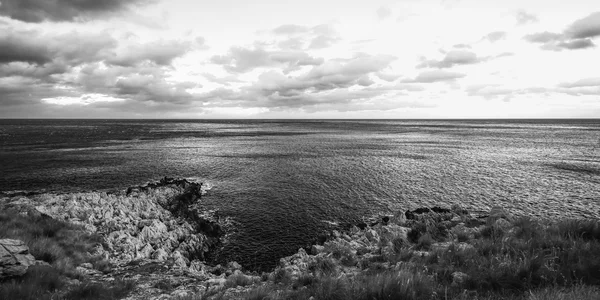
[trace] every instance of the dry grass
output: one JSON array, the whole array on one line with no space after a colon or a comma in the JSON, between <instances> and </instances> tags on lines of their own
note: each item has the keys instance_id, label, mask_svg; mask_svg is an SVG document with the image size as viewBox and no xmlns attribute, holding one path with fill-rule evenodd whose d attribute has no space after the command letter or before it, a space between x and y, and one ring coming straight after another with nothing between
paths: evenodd
<instances>
[{"instance_id":1,"label":"dry grass","mask_svg":"<svg viewBox=\"0 0 600 300\"><path fill-rule=\"evenodd\" d=\"M492 224L484 225L477 234L447 235L447 220L438 217L430 219L422 218L411 221L412 229L408 236L413 244L390 241L395 254L384 256L376 255L366 259L358 257L358 265L364 270L355 277L348 277L339 271L345 264L341 261L350 251L339 244L326 249L328 257L318 257L309 267L310 277L291 283L261 287L262 291L252 291L252 299L262 296L268 299L347 299L351 300L384 299L429 299L494 300L599 299L600 269L600 220L561 220L552 222L519 217L508 227L499 227ZM428 250L435 242L454 241L447 250L429 251L429 255L414 255L414 250ZM453 274L459 272L467 275L463 281L455 281ZM397 271L389 268L400 261L404 267ZM465 242L474 247L464 247ZM275 273L286 273L281 269Z\"/></svg>"},{"instance_id":2,"label":"dry grass","mask_svg":"<svg viewBox=\"0 0 600 300\"><path fill-rule=\"evenodd\" d=\"M0 212L0 238L7 238L23 240L29 248L31 253L36 259L46 261L63 273L70 275L76 275L74 270L77 265L86 262L98 263L99 258L95 258L89 254L102 240L99 235L89 234L79 227L41 215L22 215L10 209Z\"/></svg>"}]
</instances>

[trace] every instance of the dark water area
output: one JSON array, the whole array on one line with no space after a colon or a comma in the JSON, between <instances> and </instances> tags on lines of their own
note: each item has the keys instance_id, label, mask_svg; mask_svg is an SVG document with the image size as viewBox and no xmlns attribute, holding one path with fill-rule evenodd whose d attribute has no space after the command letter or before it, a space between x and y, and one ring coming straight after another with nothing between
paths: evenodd
<instances>
[{"instance_id":1,"label":"dark water area","mask_svg":"<svg viewBox=\"0 0 600 300\"><path fill-rule=\"evenodd\" d=\"M433 205L449 206L456 203L470 210L486 210L495 205L503 206L517 214L545 217L600 218L600 120L199 120L0 120L0 192L20 191L63 192L124 189L166 176L193 178L212 187L202 200L207 209L217 209L234 220L236 228L221 254L223 259L234 259L248 267L271 266L282 256L296 252L299 247L311 245L317 235L334 223L354 222L368 216Z\"/></svg>"}]
</instances>

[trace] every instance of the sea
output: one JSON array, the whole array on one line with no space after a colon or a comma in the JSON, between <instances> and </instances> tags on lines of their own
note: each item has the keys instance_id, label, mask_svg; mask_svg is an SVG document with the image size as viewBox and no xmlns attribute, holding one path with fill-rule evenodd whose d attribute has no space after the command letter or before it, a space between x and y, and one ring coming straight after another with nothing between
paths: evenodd
<instances>
[{"instance_id":1,"label":"sea","mask_svg":"<svg viewBox=\"0 0 600 300\"><path fill-rule=\"evenodd\" d=\"M600 119L503 120L105 120L43 119L21 120L0 119L0 192L7 194L23 191L46 193L64 193L86 191L114 191L158 180L164 176L186 178L203 182L208 191L201 200L203 206L231 219L235 226L220 252L222 260L236 260L247 268L260 270L273 267L281 257L294 253L301 247L309 247L321 233L340 224L350 224L420 207L460 205L473 212L484 212L499 205L514 214L542 218L600 218Z\"/></svg>"}]
</instances>

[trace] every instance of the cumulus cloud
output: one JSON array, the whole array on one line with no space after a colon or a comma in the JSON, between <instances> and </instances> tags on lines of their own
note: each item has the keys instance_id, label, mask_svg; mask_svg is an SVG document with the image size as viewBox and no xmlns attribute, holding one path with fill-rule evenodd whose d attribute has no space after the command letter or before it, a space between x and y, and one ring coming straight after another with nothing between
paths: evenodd
<instances>
[{"instance_id":1,"label":"cumulus cloud","mask_svg":"<svg viewBox=\"0 0 600 300\"><path fill-rule=\"evenodd\" d=\"M108 63L121 66L133 66L148 61L152 62L158 65L166 66L171 65L174 59L182 56L189 51L192 47L191 43L182 41L156 41L149 43L130 45L116 51L111 57L107 59Z\"/></svg>"},{"instance_id":2,"label":"cumulus cloud","mask_svg":"<svg viewBox=\"0 0 600 300\"><path fill-rule=\"evenodd\" d=\"M505 38L507 34L505 33L507 32L499 31L494 31L496 32L492 32L485 36L484 39L486 39L491 42L495 42L497 41Z\"/></svg>"},{"instance_id":3,"label":"cumulus cloud","mask_svg":"<svg viewBox=\"0 0 600 300\"><path fill-rule=\"evenodd\" d=\"M323 24L312 27L292 24L286 24L275 28L270 32L277 37L285 39L279 41L278 44L282 49L289 50L297 50L320 49L329 47L340 41L341 39L338 33L331 24Z\"/></svg>"},{"instance_id":4,"label":"cumulus cloud","mask_svg":"<svg viewBox=\"0 0 600 300\"><path fill-rule=\"evenodd\" d=\"M168 102L169 109L190 104L198 99L187 90L202 87L198 84L171 80L169 73L173 59L184 54L192 47L192 43L185 43L162 41L134 44L131 40L119 42L107 32L84 32L75 30L63 33L40 27L36 29L28 30L13 26L14 21L0 24L0 71L0 106L5 107L11 106L38 105L43 102L49 105L76 103L89 104L95 101L120 100L132 108L134 104L159 106Z\"/></svg>"},{"instance_id":5,"label":"cumulus cloud","mask_svg":"<svg viewBox=\"0 0 600 300\"><path fill-rule=\"evenodd\" d=\"M515 17L518 25L522 25L530 23L535 23L539 21L537 17L538 16L536 16L525 11L521 10L522 11L518 11Z\"/></svg>"},{"instance_id":6,"label":"cumulus cloud","mask_svg":"<svg viewBox=\"0 0 600 300\"><path fill-rule=\"evenodd\" d=\"M0 63L21 62L25 62L38 65L43 65L52 61L66 63L70 65L83 63L84 62L94 60L105 53L104 50L115 46L116 42L110 35L103 33L85 33L73 32L66 34L60 34L48 35L41 31L29 30L20 30L12 28L2 27L3 32L0 35L0 48L4 50L0 54Z\"/></svg>"},{"instance_id":7,"label":"cumulus cloud","mask_svg":"<svg viewBox=\"0 0 600 300\"><path fill-rule=\"evenodd\" d=\"M584 18L578 20L573 23L565 30L565 34L572 39L581 39L592 38L600 36L600 12L595 12Z\"/></svg>"},{"instance_id":8,"label":"cumulus cloud","mask_svg":"<svg viewBox=\"0 0 600 300\"><path fill-rule=\"evenodd\" d=\"M562 83L558 86L566 88L571 88L586 87L595 86L600 87L600 77L595 77L591 78L586 78L571 82Z\"/></svg>"},{"instance_id":9,"label":"cumulus cloud","mask_svg":"<svg viewBox=\"0 0 600 300\"><path fill-rule=\"evenodd\" d=\"M364 102L383 95L393 95L410 91L421 91L420 87L406 84L401 85L381 85L381 77L394 81L396 76L389 72L390 65L397 57L386 55L371 55L363 53L359 53L350 58L327 60L293 75L285 75L285 70L280 67L272 68L261 73L255 81L236 89L218 89L203 96L209 98L221 97L223 101L219 101L219 105L243 107L262 107L274 110L291 108L309 111L315 108L333 110L348 109L368 106L372 109L389 109L374 103L368 104Z\"/></svg>"},{"instance_id":10,"label":"cumulus cloud","mask_svg":"<svg viewBox=\"0 0 600 300\"><path fill-rule=\"evenodd\" d=\"M226 86L230 86L232 82L233 83L239 83L243 81L239 80L236 76L231 75L223 77L218 77L212 74L208 73L204 73L202 74L208 81L220 84Z\"/></svg>"},{"instance_id":11,"label":"cumulus cloud","mask_svg":"<svg viewBox=\"0 0 600 300\"><path fill-rule=\"evenodd\" d=\"M478 96L482 97L487 100L492 99L501 98L505 101L508 101L518 95L531 94L546 94L554 91L549 88L537 87L521 88L517 88L505 86L498 84L478 84L474 85L468 86L465 90L469 96Z\"/></svg>"},{"instance_id":12,"label":"cumulus cloud","mask_svg":"<svg viewBox=\"0 0 600 300\"><path fill-rule=\"evenodd\" d=\"M74 95L74 93L68 90L62 89L55 89L53 84L39 79L20 76L8 76L4 77L0 77L0 106L5 107L37 103L44 98Z\"/></svg>"},{"instance_id":13,"label":"cumulus cloud","mask_svg":"<svg viewBox=\"0 0 600 300\"><path fill-rule=\"evenodd\" d=\"M69 80L65 80L64 84L75 87L86 93L93 93L113 96L118 98L136 101L141 103L146 102L180 104L189 104L197 99L193 94L187 91L189 89L202 87L199 83L189 82L173 81L169 80L168 72L167 68L158 66L113 66L102 63L96 63L87 65L79 71L75 77Z\"/></svg>"},{"instance_id":14,"label":"cumulus cloud","mask_svg":"<svg viewBox=\"0 0 600 300\"><path fill-rule=\"evenodd\" d=\"M113 13L126 10L131 6L149 3L155 0L3 0L1 3L0 14L15 19L27 22L58 21L75 21L84 18L94 17L109 13Z\"/></svg>"},{"instance_id":15,"label":"cumulus cloud","mask_svg":"<svg viewBox=\"0 0 600 300\"><path fill-rule=\"evenodd\" d=\"M468 86L465 90L469 96L480 96L486 99L493 99L501 96L504 100L510 100L515 94L519 93L519 90L507 87L502 86L497 84L481 84L475 85Z\"/></svg>"},{"instance_id":16,"label":"cumulus cloud","mask_svg":"<svg viewBox=\"0 0 600 300\"><path fill-rule=\"evenodd\" d=\"M600 77L593 77L591 78L586 78L582 79L572 82L566 82L562 83L557 86L557 92L558 92L574 96L593 95L600 95Z\"/></svg>"},{"instance_id":17,"label":"cumulus cloud","mask_svg":"<svg viewBox=\"0 0 600 300\"><path fill-rule=\"evenodd\" d=\"M452 72L443 70L431 70L422 72L412 79L405 79L401 82L410 83L425 83L446 82L453 81L457 79L465 77L465 74L460 73L456 72Z\"/></svg>"},{"instance_id":18,"label":"cumulus cloud","mask_svg":"<svg viewBox=\"0 0 600 300\"><path fill-rule=\"evenodd\" d=\"M480 58L473 52L466 50L452 50L447 52L445 56L442 60L426 60L417 66L419 68L423 68L427 67L434 68L450 68L457 65L462 65L475 64L481 62L485 60L484 58Z\"/></svg>"},{"instance_id":19,"label":"cumulus cloud","mask_svg":"<svg viewBox=\"0 0 600 300\"><path fill-rule=\"evenodd\" d=\"M281 35L291 35L295 34L306 33L310 31L310 27L292 24L284 24L272 30L273 33Z\"/></svg>"},{"instance_id":20,"label":"cumulus cloud","mask_svg":"<svg viewBox=\"0 0 600 300\"><path fill-rule=\"evenodd\" d=\"M535 43L543 43L543 44L551 42L558 40L562 38L562 34L556 33L545 31L546 32L542 32L530 34L525 36L524 39L530 42Z\"/></svg>"},{"instance_id":21,"label":"cumulus cloud","mask_svg":"<svg viewBox=\"0 0 600 300\"><path fill-rule=\"evenodd\" d=\"M541 48L545 50L551 50L553 51L583 49L595 47L596 46L591 39L600 36L600 12L595 12L581 19L577 20L567 27L562 33L542 32L530 34L525 36L524 39L530 42L542 44Z\"/></svg>"},{"instance_id":22,"label":"cumulus cloud","mask_svg":"<svg viewBox=\"0 0 600 300\"><path fill-rule=\"evenodd\" d=\"M249 48L239 47L232 47L227 55L217 55L212 57L210 61L215 64L222 65L225 70L231 73L245 73L261 67L271 67L282 66L287 67L289 71L295 70L299 67L304 66L317 65L322 63L323 59L313 57L302 51L292 51L278 50L270 51L260 47Z\"/></svg>"},{"instance_id":23,"label":"cumulus cloud","mask_svg":"<svg viewBox=\"0 0 600 300\"><path fill-rule=\"evenodd\" d=\"M385 6L382 6L378 8L376 12L378 19L383 20L388 18L392 15L392 11L389 7Z\"/></svg>"},{"instance_id":24,"label":"cumulus cloud","mask_svg":"<svg viewBox=\"0 0 600 300\"><path fill-rule=\"evenodd\" d=\"M287 96L308 93L316 93L338 89L344 89L353 86L369 86L375 83L370 75L386 69L395 58L390 56L371 56L362 54L350 59L327 61L320 65L314 67L304 74L294 77L289 77L277 71L271 71L265 72L259 76L258 80L251 88L251 90L259 91L263 96L282 95Z\"/></svg>"}]
</instances>

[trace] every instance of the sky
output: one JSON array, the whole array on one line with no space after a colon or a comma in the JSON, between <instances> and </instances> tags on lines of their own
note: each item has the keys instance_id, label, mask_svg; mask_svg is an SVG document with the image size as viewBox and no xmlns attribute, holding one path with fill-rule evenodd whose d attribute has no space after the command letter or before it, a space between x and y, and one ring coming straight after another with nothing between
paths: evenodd
<instances>
[{"instance_id":1,"label":"sky","mask_svg":"<svg viewBox=\"0 0 600 300\"><path fill-rule=\"evenodd\" d=\"M185 0L0 0L0 118L276 118L362 118L367 119L428 118L600 118L600 3L596 0L502 0L372 0L368 1L328 0L266 0L258 1L236 0L205 1Z\"/></svg>"}]
</instances>

